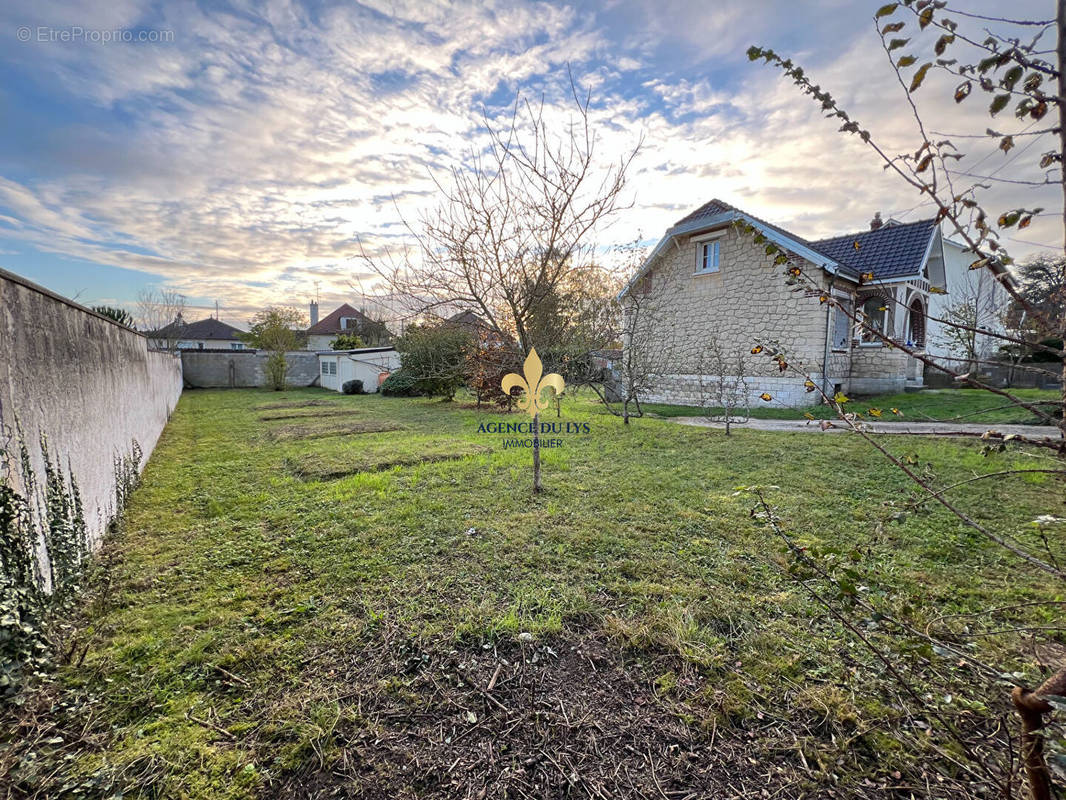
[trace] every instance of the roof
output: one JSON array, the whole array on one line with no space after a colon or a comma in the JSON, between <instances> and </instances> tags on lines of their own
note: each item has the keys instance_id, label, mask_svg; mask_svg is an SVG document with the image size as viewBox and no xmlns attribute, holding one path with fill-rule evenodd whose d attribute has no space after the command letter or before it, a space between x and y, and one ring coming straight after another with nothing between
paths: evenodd
<instances>
[{"instance_id":1,"label":"roof","mask_svg":"<svg viewBox=\"0 0 1066 800\"><path fill-rule=\"evenodd\" d=\"M925 263L932 237L939 227L935 218L905 224L890 222L877 229L814 241L807 240L785 229L754 216L716 197L680 219L670 228L620 296L624 295L629 289L649 268L655 257L672 238L697 232L703 229L744 220L761 230L763 234L780 246L835 274L860 282L862 276L872 273L875 281L896 279L920 273Z\"/></svg>"},{"instance_id":2,"label":"roof","mask_svg":"<svg viewBox=\"0 0 1066 800\"><path fill-rule=\"evenodd\" d=\"M680 236L693 234L713 227L745 222L759 229L765 237L778 246L834 274L840 274L855 282L859 277L858 271L813 248L806 240L784 229L763 220L718 199L713 199L680 220L667 231L637 272L617 297L622 298L649 269L656 258L671 241Z\"/></svg>"},{"instance_id":3,"label":"roof","mask_svg":"<svg viewBox=\"0 0 1066 800\"><path fill-rule=\"evenodd\" d=\"M353 328L342 328L341 323L342 318L352 317L358 320L359 325L366 324L372 324L371 320L364 314L350 305L345 303L314 325L307 329L306 333L310 335L328 335L353 331Z\"/></svg>"},{"instance_id":4,"label":"roof","mask_svg":"<svg viewBox=\"0 0 1066 800\"><path fill-rule=\"evenodd\" d=\"M157 331L149 332L148 336L157 338L162 337L189 339L239 341L242 331L235 327L211 317L191 323L176 321Z\"/></svg>"},{"instance_id":5,"label":"roof","mask_svg":"<svg viewBox=\"0 0 1066 800\"><path fill-rule=\"evenodd\" d=\"M447 318L443 324L454 326L476 328L482 328L489 327L485 321L473 311L466 310L457 313Z\"/></svg>"},{"instance_id":6,"label":"roof","mask_svg":"<svg viewBox=\"0 0 1066 800\"><path fill-rule=\"evenodd\" d=\"M350 355L395 351L395 347L391 346L383 346L381 347L358 348L343 350L317 350L315 351L318 356L331 356Z\"/></svg>"},{"instance_id":7,"label":"roof","mask_svg":"<svg viewBox=\"0 0 1066 800\"><path fill-rule=\"evenodd\" d=\"M889 280L920 273L925 261L931 237L938 228L936 219L928 219L904 224L886 224L875 230L871 230L819 240L810 243L811 247L837 261L848 265L862 274L872 273L875 280Z\"/></svg>"}]
</instances>

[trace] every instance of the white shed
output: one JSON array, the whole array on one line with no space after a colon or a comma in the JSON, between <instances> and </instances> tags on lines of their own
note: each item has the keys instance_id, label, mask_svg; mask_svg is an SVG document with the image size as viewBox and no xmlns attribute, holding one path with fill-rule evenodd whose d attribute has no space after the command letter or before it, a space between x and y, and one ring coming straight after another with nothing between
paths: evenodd
<instances>
[{"instance_id":1,"label":"white shed","mask_svg":"<svg viewBox=\"0 0 1066 800\"><path fill-rule=\"evenodd\" d=\"M321 387L340 392L347 381L354 380L362 380L364 392L375 393L383 380L392 372L400 367L399 355L393 347L380 347L339 351L325 350L317 352Z\"/></svg>"}]
</instances>

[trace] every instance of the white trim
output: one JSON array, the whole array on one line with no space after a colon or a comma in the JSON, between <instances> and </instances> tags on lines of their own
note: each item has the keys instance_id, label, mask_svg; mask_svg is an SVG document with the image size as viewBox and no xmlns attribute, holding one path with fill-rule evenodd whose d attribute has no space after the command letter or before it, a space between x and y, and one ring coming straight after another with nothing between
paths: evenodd
<instances>
[{"instance_id":1,"label":"white trim","mask_svg":"<svg viewBox=\"0 0 1066 800\"><path fill-rule=\"evenodd\" d=\"M719 239L725 236L729 232L725 229L714 231L706 234L694 235L693 236L690 241L699 244L710 240Z\"/></svg>"}]
</instances>

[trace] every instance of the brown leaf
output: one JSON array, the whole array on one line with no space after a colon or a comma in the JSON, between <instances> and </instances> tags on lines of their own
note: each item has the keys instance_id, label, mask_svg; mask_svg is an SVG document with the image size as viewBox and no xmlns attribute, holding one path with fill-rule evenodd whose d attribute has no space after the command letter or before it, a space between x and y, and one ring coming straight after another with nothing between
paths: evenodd
<instances>
[{"instance_id":1,"label":"brown leaf","mask_svg":"<svg viewBox=\"0 0 1066 800\"><path fill-rule=\"evenodd\" d=\"M919 88L932 64L931 62L927 62L920 67L914 74L909 90L910 92L914 92Z\"/></svg>"}]
</instances>

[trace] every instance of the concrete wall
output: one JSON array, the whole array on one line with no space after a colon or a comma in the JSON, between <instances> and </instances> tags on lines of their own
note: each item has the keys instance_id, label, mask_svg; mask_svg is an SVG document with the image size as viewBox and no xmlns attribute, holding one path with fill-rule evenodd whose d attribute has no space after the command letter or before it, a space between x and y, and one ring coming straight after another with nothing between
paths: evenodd
<instances>
[{"instance_id":1,"label":"concrete wall","mask_svg":"<svg viewBox=\"0 0 1066 800\"><path fill-rule=\"evenodd\" d=\"M192 388L251 388L268 386L265 367L269 354L261 351L212 351L186 350L181 352L185 386ZM291 386L306 386L317 385L319 374L318 356L315 352L301 351L286 352L287 365L286 380Z\"/></svg>"},{"instance_id":2,"label":"concrete wall","mask_svg":"<svg viewBox=\"0 0 1066 800\"><path fill-rule=\"evenodd\" d=\"M0 424L4 429L0 445L10 447L16 424L21 430L38 487L43 484L44 462L39 439L46 436L50 457L72 473L81 496L90 540L97 542L115 513L116 483L114 459L130 456L135 440L147 461L182 391L181 362L175 355L149 350L145 337L10 273L0 270ZM15 490L25 495L26 480L17 464L17 449L0 459L0 473L5 474Z\"/></svg>"}]
</instances>

